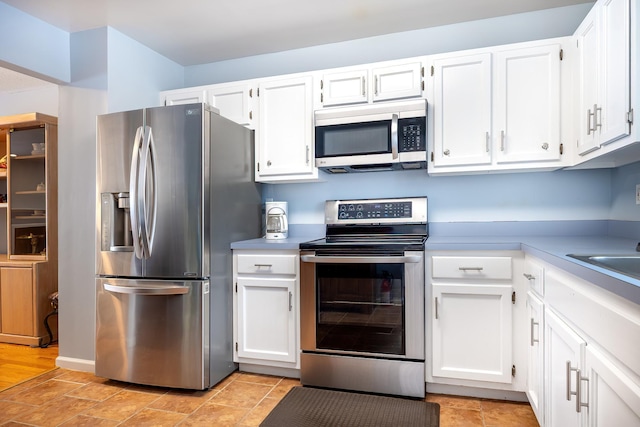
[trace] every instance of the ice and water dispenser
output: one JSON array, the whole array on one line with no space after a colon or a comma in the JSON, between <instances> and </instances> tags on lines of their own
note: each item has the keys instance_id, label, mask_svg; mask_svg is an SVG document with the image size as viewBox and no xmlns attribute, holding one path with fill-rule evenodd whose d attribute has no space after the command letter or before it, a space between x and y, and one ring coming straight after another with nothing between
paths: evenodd
<instances>
[{"instance_id":1,"label":"ice and water dispenser","mask_svg":"<svg viewBox=\"0 0 640 427\"><path fill-rule=\"evenodd\" d=\"M133 245L129 208L129 192L112 193L101 193L101 251L123 252L134 251Z\"/></svg>"}]
</instances>

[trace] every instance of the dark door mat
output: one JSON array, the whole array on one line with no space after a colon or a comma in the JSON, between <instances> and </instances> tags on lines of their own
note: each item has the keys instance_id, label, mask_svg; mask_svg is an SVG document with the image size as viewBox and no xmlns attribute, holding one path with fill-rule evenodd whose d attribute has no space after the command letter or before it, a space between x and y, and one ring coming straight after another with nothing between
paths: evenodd
<instances>
[{"instance_id":1,"label":"dark door mat","mask_svg":"<svg viewBox=\"0 0 640 427\"><path fill-rule=\"evenodd\" d=\"M439 427L439 404L409 399L305 387L293 387L271 412L259 426L264 427L387 427L418 427Z\"/></svg>"}]
</instances>

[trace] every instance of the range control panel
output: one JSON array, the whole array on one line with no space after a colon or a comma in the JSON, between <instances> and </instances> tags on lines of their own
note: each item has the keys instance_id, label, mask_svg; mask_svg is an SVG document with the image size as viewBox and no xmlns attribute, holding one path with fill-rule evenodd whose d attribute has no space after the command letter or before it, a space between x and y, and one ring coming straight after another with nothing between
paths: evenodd
<instances>
[{"instance_id":1,"label":"range control panel","mask_svg":"<svg viewBox=\"0 0 640 427\"><path fill-rule=\"evenodd\" d=\"M339 220L379 218L412 218L412 203L409 201L402 202L367 203L342 203L338 205L338 216Z\"/></svg>"},{"instance_id":2,"label":"range control panel","mask_svg":"<svg viewBox=\"0 0 640 427\"><path fill-rule=\"evenodd\" d=\"M325 202L325 224L342 226L357 225L398 224L427 224L427 197L403 197L401 198L369 199L329 200Z\"/></svg>"}]
</instances>

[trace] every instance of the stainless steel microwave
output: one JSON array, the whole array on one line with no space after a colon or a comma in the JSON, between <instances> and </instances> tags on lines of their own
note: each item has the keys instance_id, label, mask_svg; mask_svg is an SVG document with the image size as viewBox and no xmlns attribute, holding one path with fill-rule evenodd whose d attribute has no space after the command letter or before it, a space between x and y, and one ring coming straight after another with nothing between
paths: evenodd
<instances>
[{"instance_id":1,"label":"stainless steel microwave","mask_svg":"<svg viewBox=\"0 0 640 427\"><path fill-rule=\"evenodd\" d=\"M427 102L423 99L417 100L319 110L315 112L315 161L318 168L330 173L338 173L406 169L426 169L426 120Z\"/></svg>"}]
</instances>

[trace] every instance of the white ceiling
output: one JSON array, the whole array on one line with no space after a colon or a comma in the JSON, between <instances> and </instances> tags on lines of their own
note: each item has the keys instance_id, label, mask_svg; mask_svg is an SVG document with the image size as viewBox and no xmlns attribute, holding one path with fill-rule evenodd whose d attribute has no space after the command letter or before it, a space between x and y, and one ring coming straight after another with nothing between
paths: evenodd
<instances>
[{"instance_id":1,"label":"white ceiling","mask_svg":"<svg viewBox=\"0 0 640 427\"><path fill-rule=\"evenodd\" d=\"M179 64L187 66L374 36L531 11L589 2L594 0L322 0L318 1L304 0L185 0L180 2L173 0L0 0L5 3L68 32L73 32L106 26L110 26ZM3 82L6 74L0 74L0 91L6 86Z\"/></svg>"}]
</instances>

